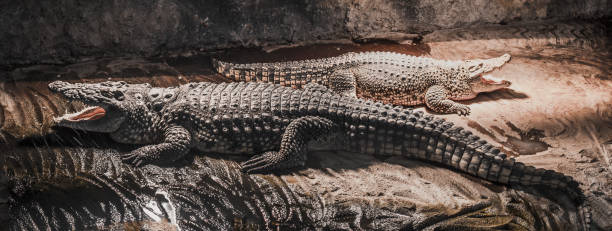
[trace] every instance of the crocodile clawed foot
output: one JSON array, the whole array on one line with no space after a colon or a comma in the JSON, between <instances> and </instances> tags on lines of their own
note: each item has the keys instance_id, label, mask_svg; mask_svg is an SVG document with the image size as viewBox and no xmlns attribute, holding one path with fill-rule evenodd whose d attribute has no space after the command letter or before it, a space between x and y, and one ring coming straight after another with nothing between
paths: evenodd
<instances>
[{"instance_id":1,"label":"crocodile clawed foot","mask_svg":"<svg viewBox=\"0 0 612 231\"><path fill-rule=\"evenodd\" d=\"M241 163L241 170L246 173L266 172L277 168L281 158L277 158L281 155L277 152L270 151L260 155L257 155L246 161Z\"/></svg>"},{"instance_id":2,"label":"crocodile clawed foot","mask_svg":"<svg viewBox=\"0 0 612 231\"><path fill-rule=\"evenodd\" d=\"M125 154L121 157L123 161L133 165L137 167L140 167L146 165L148 162L148 160L146 160L146 156L140 154L136 152L132 152Z\"/></svg>"},{"instance_id":3,"label":"crocodile clawed foot","mask_svg":"<svg viewBox=\"0 0 612 231\"><path fill-rule=\"evenodd\" d=\"M465 105L457 105L453 106L453 111L457 113L460 116L468 116L470 113L471 112L469 107Z\"/></svg>"}]
</instances>

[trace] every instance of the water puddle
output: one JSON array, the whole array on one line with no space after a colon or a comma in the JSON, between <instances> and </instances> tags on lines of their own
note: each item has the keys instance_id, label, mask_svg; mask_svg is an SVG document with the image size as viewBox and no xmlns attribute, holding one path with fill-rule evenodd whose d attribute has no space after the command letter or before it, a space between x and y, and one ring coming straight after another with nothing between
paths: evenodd
<instances>
[{"instance_id":1,"label":"water puddle","mask_svg":"<svg viewBox=\"0 0 612 231\"><path fill-rule=\"evenodd\" d=\"M551 146L541 140L541 138L545 137L542 130L532 128L526 132L520 129L510 122L506 122L506 125L516 132L520 135L520 139L512 136L506 135L507 139L503 144L522 155L530 155L535 154L539 152L545 151Z\"/></svg>"}]
</instances>

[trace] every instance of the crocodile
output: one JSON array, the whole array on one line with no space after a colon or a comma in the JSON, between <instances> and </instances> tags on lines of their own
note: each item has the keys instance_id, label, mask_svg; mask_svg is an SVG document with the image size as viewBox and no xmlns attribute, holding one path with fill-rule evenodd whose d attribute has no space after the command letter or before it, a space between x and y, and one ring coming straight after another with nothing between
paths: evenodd
<instances>
[{"instance_id":1,"label":"crocodile","mask_svg":"<svg viewBox=\"0 0 612 231\"><path fill-rule=\"evenodd\" d=\"M358 53L350 52L336 57L287 62L269 63L235 64L213 58L212 63L217 72L235 81L258 82L268 82L296 88L300 88L309 83L318 83L340 94L356 97L358 95L363 98L375 100L390 104L404 106L412 106L424 104L433 111L439 113L456 113L460 115L467 115L471 112L468 106L455 102L455 100L466 100L475 98L480 92L490 92L509 87L512 82L491 76L486 74L500 67L510 60L511 56L507 54L492 59L477 59L461 61L440 60L424 57L418 57L390 52L364 52Z\"/></svg>"},{"instance_id":2,"label":"crocodile","mask_svg":"<svg viewBox=\"0 0 612 231\"><path fill-rule=\"evenodd\" d=\"M314 83L308 84L301 90L268 83L237 82L220 84L207 82L192 83L166 88L153 87L149 84L130 84L125 82L77 83L56 81L49 84L49 88L70 100L80 101L88 106L78 112L65 114L54 119L56 126L109 134L115 142L144 145L123 155L122 160L136 166L171 163L183 157L193 148L205 153L238 154L256 154L241 164L241 169L247 173L264 173L304 166L307 156L308 145L322 136L339 137L336 148L353 152L377 155L400 155L435 163L491 181L504 184L539 185L568 191L575 198L582 198L577 182L570 177L557 172L526 165L509 157L498 149L469 131L442 118L411 109L337 94L323 86Z\"/></svg>"}]
</instances>

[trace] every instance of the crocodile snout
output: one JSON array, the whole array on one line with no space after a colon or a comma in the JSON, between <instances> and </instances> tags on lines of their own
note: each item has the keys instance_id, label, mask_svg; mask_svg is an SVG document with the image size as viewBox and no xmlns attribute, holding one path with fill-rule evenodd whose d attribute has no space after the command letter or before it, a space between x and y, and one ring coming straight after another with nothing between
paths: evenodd
<instances>
[{"instance_id":1,"label":"crocodile snout","mask_svg":"<svg viewBox=\"0 0 612 231\"><path fill-rule=\"evenodd\" d=\"M55 81L53 82L52 82L48 85L50 90L55 91L53 92L58 92L62 89L67 87L70 83L62 81Z\"/></svg>"}]
</instances>

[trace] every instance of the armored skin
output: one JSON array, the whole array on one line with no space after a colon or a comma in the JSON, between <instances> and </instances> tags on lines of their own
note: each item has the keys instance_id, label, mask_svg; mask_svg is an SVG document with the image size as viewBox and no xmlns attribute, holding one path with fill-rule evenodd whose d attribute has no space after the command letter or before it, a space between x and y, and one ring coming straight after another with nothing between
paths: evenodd
<instances>
[{"instance_id":1,"label":"armored skin","mask_svg":"<svg viewBox=\"0 0 612 231\"><path fill-rule=\"evenodd\" d=\"M243 171L250 173L271 171L301 166L305 164L308 143L318 137L329 135L339 137L338 149L377 155L399 155L437 163L488 180L505 184L540 185L567 190L575 199L581 195L578 185L572 178L553 171L533 168L516 161L465 129L443 119L399 107L362 99L336 94L318 84L308 84L301 90L265 83L193 83L171 88L156 88L146 84L130 84L123 82L106 82L90 84L56 81L49 85L51 90L60 93L70 100L78 100L90 106L77 113L67 114L55 119L57 126L107 133L117 142L145 145L123 156L124 161L137 165L168 163L183 157L192 148L205 152L256 155L241 164Z\"/></svg>"},{"instance_id":2,"label":"armored skin","mask_svg":"<svg viewBox=\"0 0 612 231\"><path fill-rule=\"evenodd\" d=\"M478 59L462 61L451 61L420 57L388 52L364 52L362 53L349 53L336 57L289 62L242 64L234 64L213 59L213 65L217 71L228 78L238 81L255 82L268 82L296 88L300 88L309 83L318 83L339 94L356 97L359 93L361 97L395 105L406 106L425 104L432 110L439 113L457 113L461 115L467 115L470 111L469 107L453 101L471 99L481 92L489 92L508 87L511 83L506 80L498 79L485 74L499 68L510 60L510 54L505 54L499 57L488 59Z\"/></svg>"}]
</instances>

